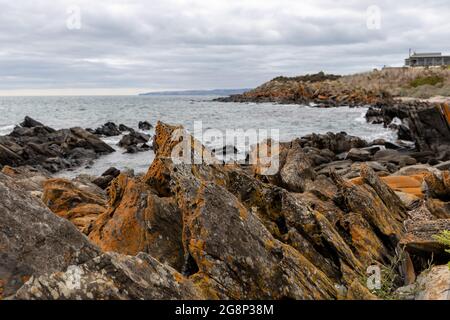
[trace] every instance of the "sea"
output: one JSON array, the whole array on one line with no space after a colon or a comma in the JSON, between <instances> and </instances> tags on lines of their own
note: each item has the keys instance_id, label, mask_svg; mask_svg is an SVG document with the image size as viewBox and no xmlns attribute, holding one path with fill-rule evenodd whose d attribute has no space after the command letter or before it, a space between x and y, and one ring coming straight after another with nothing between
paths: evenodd
<instances>
[{"instance_id":1,"label":"sea","mask_svg":"<svg viewBox=\"0 0 450 320\"><path fill-rule=\"evenodd\" d=\"M139 121L147 121L156 126L157 120L172 124L180 124L190 131L200 128L204 131L213 129L217 132L257 130L259 140L267 137L264 132L271 138L275 137L280 141L289 141L312 133L343 132L363 138L369 141L380 138L394 142L396 138L395 132L380 125L367 124L364 117L367 109L363 107L357 108L344 107L327 109L304 105L287 105L267 103L258 104L252 103L226 103L212 101L217 96L53 96L51 97L0 97L0 135L6 135L27 116L31 117L55 129L75 127L90 128L94 129L109 121L128 126L137 129ZM99 175L111 166L121 170L132 169L136 173L146 172L154 157L153 151L129 154L116 145L122 136L102 138L107 143L116 149L114 153L101 157L89 165L59 173L60 176L72 177L81 174ZM203 142L210 147L220 147L216 142L207 140ZM240 155L245 157L245 146L236 145ZM145 133L154 135L153 129ZM223 138L219 144L226 144Z\"/></svg>"}]
</instances>

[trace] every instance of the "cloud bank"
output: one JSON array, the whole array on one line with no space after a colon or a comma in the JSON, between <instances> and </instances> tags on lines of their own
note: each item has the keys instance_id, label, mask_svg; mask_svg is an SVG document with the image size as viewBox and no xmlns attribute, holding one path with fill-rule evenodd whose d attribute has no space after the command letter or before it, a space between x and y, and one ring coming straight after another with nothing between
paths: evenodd
<instances>
[{"instance_id":1,"label":"cloud bank","mask_svg":"<svg viewBox=\"0 0 450 320\"><path fill-rule=\"evenodd\" d=\"M403 1L264 0L193 0L107 1L63 0L13 1L0 0L0 94L52 92L79 93L135 93L145 90L234 88L255 86L279 75L295 75L323 70L343 74L367 70L385 65L400 66L411 48L421 51L441 51L450 53L450 4L446 1ZM379 10L379 25L374 28L368 27L368 8L375 5Z\"/></svg>"}]
</instances>

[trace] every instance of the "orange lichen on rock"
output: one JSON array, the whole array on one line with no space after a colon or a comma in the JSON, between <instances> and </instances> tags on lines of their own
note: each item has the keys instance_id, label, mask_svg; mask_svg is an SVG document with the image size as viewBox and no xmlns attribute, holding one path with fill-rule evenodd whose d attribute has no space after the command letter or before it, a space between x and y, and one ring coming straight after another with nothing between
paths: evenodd
<instances>
[{"instance_id":1,"label":"orange lichen on rock","mask_svg":"<svg viewBox=\"0 0 450 320\"><path fill-rule=\"evenodd\" d=\"M170 198L159 198L149 186L138 179L121 174L112 183L108 191L110 197L108 210L102 214L95 224L88 237L103 250L116 252L129 255L135 255L142 251L150 254L161 262L166 262L177 270L181 269L183 261L183 248L181 240L181 231L182 227L180 214L174 200Z\"/></svg>"},{"instance_id":2,"label":"orange lichen on rock","mask_svg":"<svg viewBox=\"0 0 450 320\"><path fill-rule=\"evenodd\" d=\"M92 185L91 189L85 188L85 190L75 183L64 179L50 179L44 183L43 202L56 214L67 219L76 225L83 233L88 234L93 223L106 209L106 199L100 190L96 190ZM95 190L99 192L91 192Z\"/></svg>"},{"instance_id":3,"label":"orange lichen on rock","mask_svg":"<svg viewBox=\"0 0 450 320\"><path fill-rule=\"evenodd\" d=\"M380 177L380 179L386 183L389 187L395 191L403 192L404 193L411 194L420 198L423 198L424 196L422 189L422 184L424 179L424 175L413 175L411 176L392 176ZM349 180L354 184L357 185L362 185L363 183L362 179L360 177Z\"/></svg>"}]
</instances>

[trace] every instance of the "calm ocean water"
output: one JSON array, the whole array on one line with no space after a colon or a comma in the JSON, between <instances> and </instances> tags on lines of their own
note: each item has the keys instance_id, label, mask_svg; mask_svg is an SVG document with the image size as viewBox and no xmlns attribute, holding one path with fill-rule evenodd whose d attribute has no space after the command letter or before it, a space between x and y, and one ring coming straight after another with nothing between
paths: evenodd
<instances>
[{"instance_id":1,"label":"calm ocean water","mask_svg":"<svg viewBox=\"0 0 450 320\"><path fill-rule=\"evenodd\" d=\"M312 133L339 132L343 131L370 140L381 138L394 141L394 132L379 125L370 125L365 122L364 115L367 108L345 108L323 109L294 105L256 104L223 103L210 101L215 97L195 96L110 96L94 97L85 96L81 97L0 97L0 135L8 134L27 115L47 125L57 129L78 126L85 128L96 128L109 120L118 124L122 123L137 129L138 122L146 120L154 125L159 120L173 124L181 124L193 131L194 121L202 121L203 129L218 129L224 131L228 129L279 129L280 141L286 141ZM152 151L131 155L126 153L116 146L120 136L104 139L118 150L114 153L103 157L87 168L79 168L74 171L61 174L71 176L81 173L100 174L109 167L114 166L120 169L131 168L138 172L145 172L154 157Z\"/></svg>"}]
</instances>

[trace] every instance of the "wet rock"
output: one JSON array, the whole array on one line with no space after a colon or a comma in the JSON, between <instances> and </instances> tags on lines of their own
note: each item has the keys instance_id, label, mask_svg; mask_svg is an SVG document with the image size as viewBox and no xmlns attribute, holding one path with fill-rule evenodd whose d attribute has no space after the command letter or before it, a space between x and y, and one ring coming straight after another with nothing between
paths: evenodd
<instances>
[{"instance_id":1,"label":"wet rock","mask_svg":"<svg viewBox=\"0 0 450 320\"><path fill-rule=\"evenodd\" d=\"M433 151L438 159L447 160L450 156L450 128L445 113L445 105L432 104L424 102L412 102L408 103L383 105L379 112L386 126L396 117L406 124L409 129L409 134L415 142L416 146L419 151Z\"/></svg>"},{"instance_id":2,"label":"wet rock","mask_svg":"<svg viewBox=\"0 0 450 320\"><path fill-rule=\"evenodd\" d=\"M38 121L35 120L30 117L26 116L24 120L20 125L22 126L20 127L29 128L40 127L44 127L44 125Z\"/></svg>"},{"instance_id":3,"label":"wet rock","mask_svg":"<svg viewBox=\"0 0 450 320\"><path fill-rule=\"evenodd\" d=\"M0 208L0 244L2 255L0 262L0 276L3 298L12 295L31 277L65 270L68 266L82 263L98 255L99 250L94 246L68 221L55 215L39 200L30 195L21 188L10 178L0 172L0 197L2 204Z\"/></svg>"},{"instance_id":4,"label":"wet rock","mask_svg":"<svg viewBox=\"0 0 450 320\"><path fill-rule=\"evenodd\" d=\"M145 121L140 121L138 125L138 128L141 130L148 131L152 129L153 127L149 122Z\"/></svg>"},{"instance_id":5,"label":"wet rock","mask_svg":"<svg viewBox=\"0 0 450 320\"><path fill-rule=\"evenodd\" d=\"M134 129L131 128L123 124L120 124L118 128L120 132L134 132Z\"/></svg>"},{"instance_id":6,"label":"wet rock","mask_svg":"<svg viewBox=\"0 0 450 320\"><path fill-rule=\"evenodd\" d=\"M56 131L50 128L42 126L36 127L16 127L14 131L9 135L0 137L0 166L8 165L14 167L28 165L40 169L48 170L52 173L56 172L60 170L82 165L96 158L97 156L113 152L115 150L94 135L80 128L64 129ZM25 123L29 126L35 123Z\"/></svg>"},{"instance_id":7,"label":"wet rock","mask_svg":"<svg viewBox=\"0 0 450 320\"><path fill-rule=\"evenodd\" d=\"M95 178L92 182L93 183L99 187L104 190L108 187L112 180L118 176L121 172L117 169L113 167L112 167L107 170L99 177Z\"/></svg>"},{"instance_id":8,"label":"wet rock","mask_svg":"<svg viewBox=\"0 0 450 320\"><path fill-rule=\"evenodd\" d=\"M111 122L107 122L102 126L98 128L95 130L95 134L104 136L109 137L114 136L118 136L122 133L121 132L115 123Z\"/></svg>"},{"instance_id":9,"label":"wet rock","mask_svg":"<svg viewBox=\"0 0 450 320\"><path fill-rule=\"evenodd\" d=\"M140 144L144 144L148 142L151 138L147 135L139 132L134 132L134 131L130 133L122 137L122 138L118 144L119 146L123 148L127 148L131 146L136 146Z\"/></svg>"}]
</instances>

